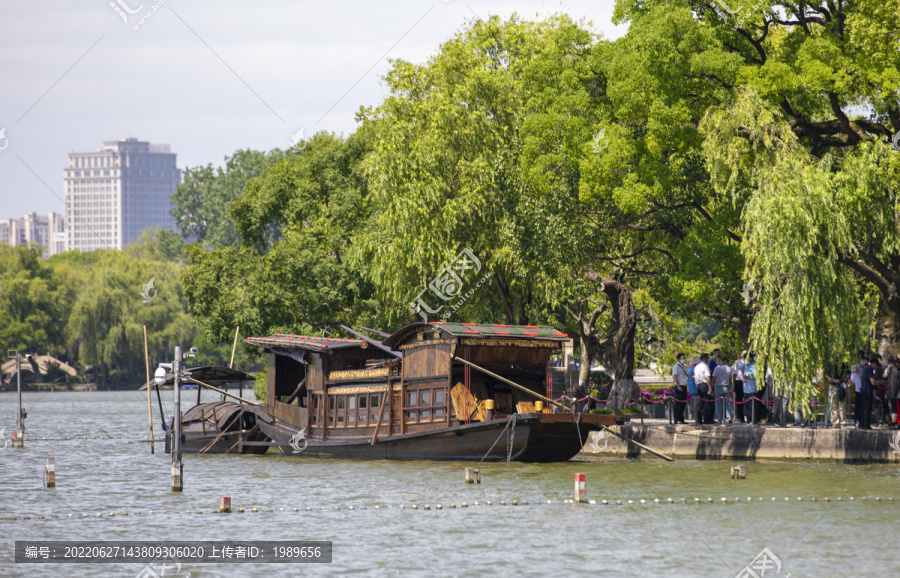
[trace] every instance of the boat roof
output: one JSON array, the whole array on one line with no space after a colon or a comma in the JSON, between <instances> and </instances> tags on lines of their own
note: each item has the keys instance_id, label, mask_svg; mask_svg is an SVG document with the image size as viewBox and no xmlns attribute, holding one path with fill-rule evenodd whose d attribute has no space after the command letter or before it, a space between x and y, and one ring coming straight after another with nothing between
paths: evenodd
<instances>
[{"instance_id":1,"label":"boat roof","mask_svg":"<svg viewBox=\"0 0 900 578\"><path fill-rule=\"evenodd\" d=\"M311 351L327 351L345 348L360 347L365 348L369 344L359 339L334 338L277 333L272 336L266 337L248 337L243 342L261 347L281 347Z\"/></svg>"},{"instance_id":2,"label":"boat roof","mask_svg":"<svg viewBox=\"0 0 900 578\"><path fill-rule=\"evenodd\" d=\"M552 327L532 325L481 324L476 323L419 322L405 326L383 341L384 345L394 348L422 329L433 329L440 330L456 337L511 338L532 340L567 341L568 336Z\"/></svg>"},{"instance_id":3,"label":"boat roof","mask_svg":"<svg viewBox=\"0 0 900 578\"><path fill-rule=\"evenodd\" d=\"M186 372L190 372L191 377L206 384L218 387L222 385L244 381L254 381L255 377L240 370L231 368L224 366L199 366L185 369ZM174 374L171 371L167 372L165 385L174 385ZM140 389L145 389L146 385Z\"/></svg>"}]
</instances>

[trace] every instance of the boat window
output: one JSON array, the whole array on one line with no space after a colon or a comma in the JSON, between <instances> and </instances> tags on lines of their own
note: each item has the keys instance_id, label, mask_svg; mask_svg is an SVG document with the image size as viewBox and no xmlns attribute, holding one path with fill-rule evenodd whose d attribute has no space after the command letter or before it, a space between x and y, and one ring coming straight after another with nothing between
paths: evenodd
<instances>
[{"instance_id":1,"label":"boat window","mask_svg":"<svg viewBox=\"0 0 900 578\"><path fill-rule=\"evenodd\" d=\"M353 414L351 413L347 415L347 418L348 424L353 425L355 422L355 418L357 417Z\"/></svg>"},{"instance_id":2,"label":"boat window","mask_svg":"<svg viewBox=\"0 0 900 578\"><path fill-rule=\"evenodd\" d=\"M370 398L370 407L378 407L380 400L378 395L371 395Z\"/></svg>"},{"instance_id":3,"label":"boat window","mask_svg":"<svg viewBox=\"0 0 900 578\"><path fill-rule=\"evenodd\" d=\"M356 409L356 400L357 400L356 396L348 396L348 409L352 410Z\"/></svg>"},{"instance_id":4,"label":"boat window","mask_svg":"<svg viewBox=\"0 0 900 578\"><path fill-rule=\"evenodd\" d=\"M437 406L444 403L444 390L442 389L438 389L434 391L434 395L435 399L434 402Z\"/></svg>"},{"instance_id":5,"label":"boat window","mask_svg":"<svg viewBox=\"0 0 900 578\"><path fill-rule=\"evenodd\" d=\"M334 397L330 397L329 400L329 409L334 409L335 402L335 398Z\"/></svg>"},{"instance_id":6,"label":"boat window","mask_svg":"<svg viewBox=\"0 0 900 578\"><path fill-rule=\"evenodd\" d=\"M345 396L340 396L337 398L338 404L338 409L344 409L345 405Z\"/></svg>"},{"instance_id":7,"label":"boat window","mask_svg":"<svg viewBox=\"0 0 900 578\"><path fill-rule=\"evenodd\" d=\"M421 400L420 405L430 405L431 395L431 390L426 389L421 391L420 394Z\"/></svg>"},{"instance_id":8,"label":"boat window","mask_svg":"<svg viewBox=\"0 0 900 578\"><path fill-rule=\"evenodd\" d=\"M434 410L434 414L435 418L442 418L445 414L445 410L442 408L438 408Z\"/></svg>"},{"instance_id":9,"label":"boat window","mask_svg":"<svg viewBox=\"0 0 900 578\"><path fill-rule=\"evenodd\" d=\"M366 408L367 400L367 396L365 395L361 395L359 399L359 405L360 409L364 409Z\"/></svg>"},{"instance_id":10,"label":"boat window","mask_svg":"<svg viewBox=\"0 0 900 578\"><path fill-rule=\"evenodd\" d=\"M412 392L408 392L408 400L407 406L412 407L417 405L417 392L415 391L410 391Z\"/></svg>"},{"instance_id":11,"label":"boat window","mask_svg":"<svg viewBox=\"0 0 900 578\"><path fill-rule=\"evenodd\" d=\"M427 409L424 409L419 412L421 420L430 420L431 416L431 410Z\"/></svg>"}]
</instances>

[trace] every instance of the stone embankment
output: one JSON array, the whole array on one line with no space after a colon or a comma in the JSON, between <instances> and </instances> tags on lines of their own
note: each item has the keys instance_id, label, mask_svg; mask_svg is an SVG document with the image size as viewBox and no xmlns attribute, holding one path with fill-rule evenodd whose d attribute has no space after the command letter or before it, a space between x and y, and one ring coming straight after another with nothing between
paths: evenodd
<instances>
[{"instance_id":1,"label":"stone embankment","mask_svg":"<svg viewBox=\"0 0 900 578\"><path fill-rule=\"evenodd\" d=\"M738 459L742 460L762 458L805 459L827 459L845 461L883 462L900 462L900 431L881 428L871 430L781 427L768 425L762 426L749 426L741 424L718 426L669 425L665 420L645 420L643 426L637 421L612 428L626 437L676 458L713 459ZM587 454L604 455L650 456L633 444L627 443L605 432L592 432L584 449Z\"/></svg>"}]
</instances>

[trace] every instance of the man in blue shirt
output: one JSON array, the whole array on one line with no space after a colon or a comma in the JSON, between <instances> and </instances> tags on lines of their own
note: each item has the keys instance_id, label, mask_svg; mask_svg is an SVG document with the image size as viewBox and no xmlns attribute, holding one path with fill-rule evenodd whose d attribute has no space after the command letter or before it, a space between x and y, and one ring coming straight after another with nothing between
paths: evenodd
<instances>
[{"instance_id":1,"label":"man in blue shirt","mask_svg":"<svg viewBox=\"0 0 900 578\"><path fill-rule=\"evenodd\" d=\"M752 423L757 425L761 418L760 401L751 398L756 397L757 390L756 363L756 355L752 352L747 355L747 361L743 373L744 378L743 380L744 400L750 400ZM748 424L751 422L748 419Z\"/></svg>"}]
</instances>

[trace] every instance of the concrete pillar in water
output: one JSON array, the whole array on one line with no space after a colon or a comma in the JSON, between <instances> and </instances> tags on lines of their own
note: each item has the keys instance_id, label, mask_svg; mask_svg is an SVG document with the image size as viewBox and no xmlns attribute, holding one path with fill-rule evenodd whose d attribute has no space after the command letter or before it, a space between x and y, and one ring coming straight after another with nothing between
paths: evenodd
<instances>
[{"instance_id":1,"label":"concrete pillar in water","mask_svg":"<svg viewBox=\"0 0 900 578\"><path fill-rule=\"evenodd\" d=\"M231 513L231 497L221 497L219 505L219 513Z\"/></svg>"},{"instance_id":2,"label":"concrete pillar in water","mask_svg":"<svg viewBox=\"0 0 900 578\"><path fill-rule=\"evenodd\" d=\"M56 484L55 477L56 472L55 469L55 459L52 457L48 457L46 460L46 467L45 471L44 476L45 487L50 488L55 488Z\"/></svg>"},{"instance_id":3,"label":"concrete pillar in water","mask_svg":"<svg viewBox=\"0 0 900 578\"><path fill-rule=\"evenodd\" d=\"M173 492L179 492L183 491L183 468L181 460L174 460L172 463L172 468L171 472L172 478L172 482L171 486Z\"/></svg>"},{"instance_id":4,"label":"concrete pillar in water","mask_svg":"<svg viewBox=\"0 0 900 578\"><path fill-rule=\"evenodd\" d=\"M575 502L582 503L586 501L586 477L584 473L575 473Z\"/></svg>"},{"instance_id":5,"label":"concrete pillar in water","mask_svg":"<svg viewBox=\"0 0 900 578\"><path fill-rule=\"evenodd\" d=\"M480 469L474 468L465 468L465 482L468 484L472 483L476 483L480 484L481 480L481 474Z\"/></svg>"}]
</instances>

